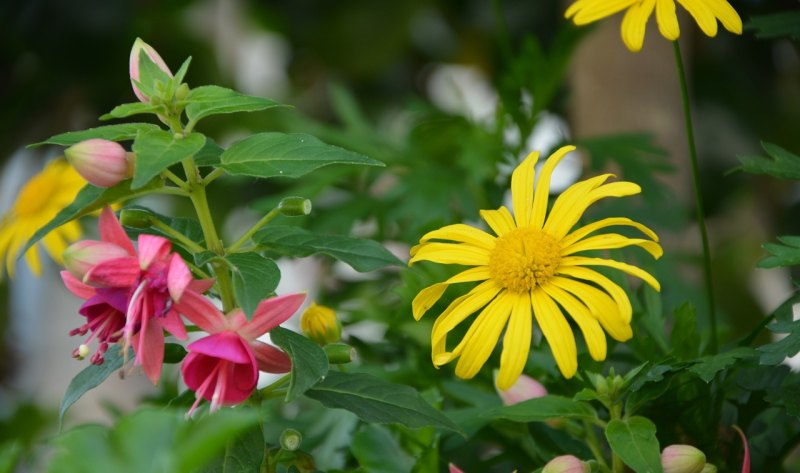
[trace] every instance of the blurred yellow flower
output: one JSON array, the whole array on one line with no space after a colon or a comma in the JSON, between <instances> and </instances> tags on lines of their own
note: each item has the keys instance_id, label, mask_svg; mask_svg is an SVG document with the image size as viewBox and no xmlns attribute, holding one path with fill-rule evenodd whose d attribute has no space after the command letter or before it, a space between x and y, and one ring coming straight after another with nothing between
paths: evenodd
<instances>
[{"instance_id":1,"label":"blurred yellow flower","mask_svg":"<svg viewBox=\"0 0 800 473\"><path fill-rule=\"evenodd\" d=\"M576 25L585 25L612 15L623 10L627 10L622 22L621 32L623 41L629 50L636 52L642 49L647 22L655 9L659 32L670 41L676 40L680 33L675 4L676 0L577 0L566 10L565 17L571 18ZM742 20L727 0L677 0L692 16L702 31L709 37L715 37L718 28L717 20L729 31L736 34L742 34Z\"/></svg>"},{"instance_id":2,"label":"blurred yellow flower","mask_svg":"<svg viewBox=\"0 0 800 473\"><path fill-rule=\"evenodd\" d=\"M13 277L15 264L18 254L33 234L51 220L55 215L72 202L77 194L87 182L63 159L59 158L48 163L40 173L32 177L21 189L13 206L0 220L0 262L4 259L9 277ZM77 221L72 221L47 234L40 242L48 253L57 263L61 264L62 253L70 243L75 241L81 236L81 230ZM41 274L41 266L37 243L25 253L25 259L32 272L37 276Z\"/></svg>"},{"instance_id":3,"label":"blurred yellow flower","mask_svg":"<svg viewBox=\"0 0 800 473\"><path fill-rule=\"evenodd\" d=\"M593 360L605 360L607 347L604 331L618 341L630 340L632 307L626 293L621 287L590 267L595 266L611 267L642 279L659 291L661 286L650 274L635 266L609 259L577 255L583 251L639 246L658 259L663 254L656 234L644 225L623 217L607 218L572 230L586 209L599 199L638 194L641 188L630 182L605 183L612 174L600 175L572 185L559 196L548 214L549 185L553 169L574 146L565 146L554 153L543 165L535 189L534 178L538 153L531 153L513 172L511 182L513 216L507 207L481 211L481 216L497 236L463 224L455 224L427 233L411 251L410 265L419 261L474 266L446 280L423 289L412 302L413 317L418 320L439 300L450 283L481 282L465 295L455 299L435 321L432 331L432 361L437 367L459 358L455 371L457 376L468 379L477 374L492 352L505 327L505 334L496 384L501 391L510 388L523 371L530 350L533 317L538 324L564 377L572 377L577 369L577 349L572 329L564 315L565 311L580 328ZM461 341L453 349L447 350L447 334L480 309ZM615 233L588 236L596 231L611 226L635 227L648 238L631 238Z\"/></svg>"}]
</instances>

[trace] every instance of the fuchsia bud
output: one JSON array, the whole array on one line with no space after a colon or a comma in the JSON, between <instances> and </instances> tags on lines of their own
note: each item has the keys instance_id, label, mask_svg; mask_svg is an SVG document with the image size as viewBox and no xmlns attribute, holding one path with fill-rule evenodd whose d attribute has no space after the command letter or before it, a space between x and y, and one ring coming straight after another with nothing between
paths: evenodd
<instances>
[{"instance_id":1,"label":"fuchsia bud","mask_svg":"<svg viewBox=\"0 0 800 473\"><path fill-rule=\"evenodd\" d=\"M497 389L499 395L505 405L512 405L524 401L535 398L546 396L548 393L545 387L540 383L534 379L523 374L517 380L509 389L503 390Z\"/></svg>"},{"instance_id":2,"label":"fuchsia bud","mask_svg":"<svg viewBox=\"0 0 800 473\"><path fill-rule=\"evenodd\" d=\"M463 473L463 471L453 464L451 462L448 466L449 473Z\"/></svg>"},{"instance_id":3,"label":"fuchsia bud","mask_svg":"<svg viewBox=\"0 0 800 473\"><path fill-rule=\"evenodd\" d=\"M64 154L66 158L76 171L90 183L99 187L111 187L132 176L133 172L133 160L129 161L127 152L119 143L102 139L89 139L76 144L66 149Z\"/></svg>"},{"instance_id":4,"label":"fuchsia bud","mask_svg":"<svg viewBox=\"0 0 800 473\"><path fill-rule=\"evenodd\" d=\"M63 261L66 269L79 279L82 279L88 271L98 263L109 260L119 258L123 258L129 256L128 251L113 243L100 241L82 240L71 245L63 252Z\"/></svg>"},{"instance_id":5,"label":"fuchsia bud","mask_svg":"<svg viewBox=\"0 0 800 473\"><path fill-rule=\"evenodd\" d=\"M663 467L664 473L701 473L706 463L706 458L704 453L695 447L688 445L671 445L663 449L661 456L661 462Z\"/></svg>"},{"instance_id":6,"label":"fuchsia bud","mask_svg":"<svg viewBox=\"0 0 800 473\"><path fill-rule=\"evenodd\" d=\"M134 92L141 102L149 103L150 99L140 90L136 84L139 80L140 76L139 65L140 57L140 53L143 49L147 55L154 64L172 78L173 75L166 64L154 48L137 37L134 43L131 52L129 62L129 74Z\"/></svg>"},{"instance_id":7,"label":"fuchsia bud","mask_svg":"<svg viewBox=\"0 0 800 473\"><path fill-rule=\"evenodd\" d=\"M562 455L554 458L547 463L542 470L542 473L590 473L590 468L588 464L571 455Z\"/></svg>"}]
</instances>

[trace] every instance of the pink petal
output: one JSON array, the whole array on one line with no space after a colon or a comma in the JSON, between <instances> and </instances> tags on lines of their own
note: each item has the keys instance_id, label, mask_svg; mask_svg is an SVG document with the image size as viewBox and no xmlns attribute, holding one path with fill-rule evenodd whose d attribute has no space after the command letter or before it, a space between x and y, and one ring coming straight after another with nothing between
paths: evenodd
<instances>
[{"instance_id":1,"label":"pink petal","mask_svg":"<svg viewBox=\"0 0 800 473\"><path fill-rule=\"evenodd\" d=\"M258 372L254 360L240 364L194 352L190 352L182 363L181 370L186 385L208 401L212 401L213 394L217 389L217 383L222 382L226 385L220 390L224 395L217 401L222 404L235 404L246 400L255 389L258 378Z\"/></svg>"},{"instance_id":2,"label":"pink petal","mask_svg":"<svg viewBox=\"0 0 800 473\"><path fill-rule=\"evenodd\" d=\"M134 257L127 257L108 260L97 264L88 271L84 277L84 281L95 284L108 287L128 287L136 284L141 274L137 259Z\"/></svg>"},{"instance_id":3,"label":"pink petal","mask_svg":"<svg viewBox=\"0 0 800 473\"><path fill-rule=\"evenodd\" d=\"M160 260L164 259L168 256L171 249L171 243L165 238L159 236L144 234L140 234L138 238L139 262L139 267L143 270L149 267L154 260Z\"/></svg>"},{"instance_id":4,"label":"pink petal","mask_svg":"<svg viewBox=\"0 0 800 473\"><path fill-rule=\"evenodd\" d=\"M290 371L292 366L290 357L280 349L259 341L254 341L249 344L253 351L260 371L272 373L286 373Z\"/></svg>"},{"instance_id":5,"label":"pink petal","mask_svg":"<svg viewBox=\"0 0 800 473\"><path fill-rule=\"evenodd\" d=\"M193 278L191 272L186 264L183 260L177 253L173 253L167 270L167 283L170 295L174 301L179 301L185 290Z\"/></svg>"},{"instance_id":6,"label":"pink petal","mask_svg":"<svg viewBox=\"0 0 800 473\"><path fill-rule=\"evenodd\" d=\"M743 461L741 473L750 473L750 455L748 443L747 439L744 433L738 426L734 425L733 427L738 433L742 442L743 446Z\"/></svg>"},{"instance_id":7,"label":"pink petal","mask_svg":"<svg viewBox=\"0 0 800 473\"><path fill-rule=\"evenodd\" d=\"M189 283L188 289L202 294L209 290L213 285L214 285L215 281L212 277L211 279L193 280Z\"/></svg>"},{"instance_id":8,"label":"pink petal","mask_svg":"<svg viewBox=\"0 0 800 473\"><path fill-rule=\"evenodd\" d=\"M226 329L225 319L223 315L210 300L201 294L190 290L185 290L179 302L173 303L173 308L188 319L191 323L208 333L215 333L220 332Z\"/></svg>"},{"instance_id":9,"label":"pink petal","mask_svg":"<svg viewBox=\"0 0 800 473\"><path fill-rule=\"evenodd\" d=\"M448 466L449 470L449 473L462 473L464 472L453 464L451 462Z\"/></svg>"},{"instance_id":10,"label":"pink petal","mask_svg":"<svg viewBox=\"0 0 800 473\"><path fill-rule=\"evenodd\" d=\"M141 363L143 372L155 386L160 378L162 368L164 353L164 338L163 331L160 324L155 322L152 318L145 316L142 320L142 326L138 335L138 339L134 346L137 359Z\"/></svg>"},{"instance_id":11,"label":"pink petal","mask_svg":"<svg viewBox=\"0 0 800 473\"><path fill-rule=\"evenodd\" d=\"M175 310L169 310L160 320L161 326L168 332L179 340L186 340L188 337L184 324Z\"/></svg>"},{"instance_id":12,"label":"pink petal","mask_svg":"<svg viewBox=\"0 0 800 473\"><path fill-rule=\"evenodd\" d=\"M259 304L254 313L251 321L243 326L239 331L242 336L249 340L253 340L289 319L298 309L302 304L305 298L305 294L300 293L276 297L264 300Z\"/></svg>"},{"instance_id":13,"label":"pink petal","mask_svg":"<svg viewBox=\"0 0 800 473\"><path fill-rule=\"evenodd\" d=\"M102 240L116 244L126 250L131 256L135 256L136 252L131 241L128 237L110 206L105 206L102 212L99 221L99 232Z\"/></svg>"},{"instance_id":14,"label":"pink petal","mask_svg":"<svg viewBox=\"0 0 800 473\"><path fill-rule=\"evenodd\" d=\"M63 281L68 290L77 296L83 299L89 299L95 295L95 288L85 284L78 279L67 270L59 272Z\"/></svg>"},{"instance_id":15,"label":"pink petal","mask_svg":"<svg viewBox=\"0 0 800 473\"><path fill-rule=\"evenodd\" d=\"M188 345L187 349L192 352L199 353L230 361L234 363L248 363L254 356L251 349L247 344L236 332L230 331L225 331L218 333L209 335Z\"/></svg>"}]
</instances>

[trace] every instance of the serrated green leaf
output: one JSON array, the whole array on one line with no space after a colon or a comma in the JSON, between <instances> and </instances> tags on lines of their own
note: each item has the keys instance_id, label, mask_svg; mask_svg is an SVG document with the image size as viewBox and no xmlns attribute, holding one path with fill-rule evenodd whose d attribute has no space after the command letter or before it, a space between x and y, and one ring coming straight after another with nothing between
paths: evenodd
<instances>
[{"instance_id":1,"label":"serrated green leaf","mask_svg":"<svg viewBox=\"0 0 800 473\"><path fill-rule=\"evenodd\" d=\"M127 123L121 124L108 125L77 131L62 133L51 137L44 141L29 145L28 148L33 148L48 144L63 146L70 146L85 140L97 138L113 141L119 141L132 140L140 133L157 130L161 129L157 125L146 123Z\"/></svg>"},{"instance_id":2,"label":"serrated green leaf","mask_svg":"<svg viewBox=\"0 0 800 473\"><path fill-rule=\"evenodd\" d=\"M517 422L540 422L550 419L558 418L593 419L597 417L596 411L587 403L556 395L549 395L531 399L511 405L498 407L487 411L480 416L495 419L505 419Z\"/></svg>"},{"instance_id":3,"label":"serrated green leaf","mask_svg":"<svg viewBox=\"0 0 800 473\"><path fill-rule=\"evenodd\" d=\"M105 360L103 364L99 365L90 364L74 377L68 386L60 405L59 414L59 422L61 425L64 416L69 407L82 397L85 393L101 384L110 374L122 367L123 361L122 351L117 346L113 346L105 353Z\"/></svg>"},{"instance_id":4,"label":"serrated green leaf","mask_svg":"<svg viewBox=\"0 0 800 473\"><path fill-rule=\"evenodd\" d=\"M136 161L132 189L140 188L170 166L190 157L202 149L205 143L205 135L194 133L182 138L177 138L171 133L161 130L148 131L138 135L133 145L133 150L136 154Z\"/></svg>"},{"instance_id":5,"label":"serrated green leaf","mask_svg":"<svg viewBox=\"0 0 800 473\"><path fill-rule=\"evenodd\" d=\"M634 416L624 420L614 419L609 422L605 430L605 435L610 447L623 461L629 468L638 473L664 473L660 461L660 450L659 443L656 437L656 427L651 421L643 417Z\"/></svg>"},{"instance_id":6,"label":"serrated green leaf","mask_svg":"<svg viewBox=\"0 0 800 473\"><path fill-rule=\"evenodd\" d=\"M254 252L234 253L224 257L230 264L233 270L234 292L238 303L249 319L261 301L272 295L280 280L280 271L275 262Z\"/></svg>"},{"instance_id":7,"label":"serrated green leaf","mask_svg":"<svg viewBox=\"0 0 800 473\"><path fill-rule=\"evenodd\" d=\"M387 428L379 425L364 425L355 436L350 446L351 451L358 462L359 466L366 471L370 471L386 473L410 473L415 462L413 457L406 453L396 439Z\"/></svg>"},{"instance_id":8,"label":"serrated green leaf","mask_svg":"<svg viewBox=\"0 0 800 473\"><path fill-rule=\"evenodd\" d=\"M360 272L372 271L388 265L403 265L401 261L382 246L375 241L344 236L332 235L319 235L297 227L276 225L267 227L257 232L253 237L253 241L266 246L269 250L292 256L302 257L322 253L347 263L356 270Z\"/></svg>"},{"instance_id":9,"label":"serrated green leaf","mask_svg":"<svg viewBox=\"0 0 800 473\"><path fill-rule=\"evenodd\" d=\"M680 360L688 360L696 358L699 353L700 343L700 338L696 331L697 324L695 310L692 304L687 302L678 307L673 313L675 321L671 335L672 349L672 354Z\"/></svg>"},{"instance_id":10,"label":"serrated green leaf","mask_svg":"<svg viewBox=\"0 0 800 473\"><path fill-rule=\"evenodd\" d=\"M717 373L727 368L732 365L738 360L755 356L758 352L748 347L739 347L732 350L712 356L706 356L699 359L697 363L691 366L688 370L698 375L704 382L709 383L713 380Z\"/></svg>"},{"instance_id":11,"label":"serrated green leaf","mask_svg":"<svg viewBox=\"0 0 800 473\"><path fill-rule=\"evenodd\" d=\"M745 23L745 30L755 30L755 35L761 39L769 39L784 36L788 36L796 39L800 39L800 12L796 11L783 11L783 12L761 15L752 16L749 21Z\"/></svg>"},{"instance_id":12,"label":"serrated green leaf","mask_svg":"<svg viewBox=\"0 0 800 473\"><path fill-rule=\"evenodd\" d=\"M767 157L746 155L737 157L742 164L741 169L752 174L763 174L783 179L800 179L800 157L792 153L777 145L766 142L762 142L762 148L767 152Z\"/></svg>"},{"instance_id":13,"label":"serrated green leaf","mask_svg":"<svg viewBox=\"0 0 800 473\"><path fill-rule=\"evenodd\" d=\"M229 174L250 176L263 178L280 177L297 178L324 166L335 164L347 164L373 166L384 166L381 162L339 147L326 144L313 136L305 134L287 134L275 132L267 132L254 135L235 143L221 155L221 165Z\"/></svg>"},{"instance_id":14,"label":"serrated green leaf","mask_svg":"<svg viewBox=\"0 0 800 473\"><path fill-rule=\"evenodd\" d=\"M186 114L190 121L195 123L201 119L212 115L233 113L259 111L275 107L288 107L284 105L267 98L245 95L230 89L212 85L191 88L187 98Z\"/></svg>"},{"instance_id":15,"label":"serrated green leaf","mask_svg":"<svg viewBox=\"0 0 800 473\"><path fill-rule=\"evenodd\" d=\"M785 336L776 342L771 343L758 347L758 351L762 353L760 360L760 364L774 365L783 362L786 357L791 357L800 352L800 320L789 322L776 322L766 327L770 330L775 333L785 334Z\"/></svg>"},{"instance_id":16,"label":"serrated green leaf","mask_svg":"<svg viewBox=\"0 0 800 473\"><path fill-rule=\"evenodd\" d=\"M423 427L437 427L459 432L460 428L442 413L431 406L421 398L418 392L409 386L390 383L379 378L361 373L346 373L330 371L324 380L306 392L306 396L319 401L328 408L343 408L354 413L365 422L388 424L398 423L412 428Z\"/></svg>"},{"instance_id":17,"label":"serrated green leaf","mask_svg":"<svg viewBox=\"0 0 800 473\"><path fill-rule=\"evenodd\" d=\"M162 106L155 106L148 103L136 102L118 105L109 112L99 117L99 119L103 121L116 118L123 118L134 115L141 114L156 114L161 113L164 111Z\"/></svg>"},{"instance_id":18,"label":"serrated green leaf","mask_svg":"<svg viewBox=\"0 0 800 473\"><path fill-rule=\"evenodd\" d=\"M782 236L777 239L784 244L766 243L761 246L771 255L764 258L758 262L757 266L761 268L770 268L788 266L792 266L800 264L800 237L794 236Z\"/></svg>"},{"instance_id":19,"label":"serrated green leaf","mask_svg":"<svg viewBox=\"0 0 800 473\"><path fill-rule=\"evenodd\" d=\"M107 204L118 203L147 193L163 186L163 180L155 179L135 191L131 189L131 180L126 180L110 188L100 188L90 184L85 186L76 196L74 201L60 212L49 222L34 233L20 254L24 254L29 248L54 229L75 219L100 209Z\"/></svg>"},{"instance_id":20,"label":"serrated green leaf","mask_svg":"<svg viewBox=\"0 0 800 473\"><path fill-rule=\"evenodd\" d=\"M211 138L207 137L204 146L195 154L194 159L197 166L218 166L220 162L220 157L225 150L221 147Z\"/></svg>"},{"instance_id":21,"label":"serrated green leaf","mask_svg":"<svg viewBox=\"0 0 800 473\"><path fill-rule=\"evenodd\" d=\"M270 340L283 349L292 359L291 381L285 398L286 402L291 402L316 384L328 374L329 364L326 354L318 345L302 335L280 327L277 327L270 331Z\"/></svg>"}]
</instances>

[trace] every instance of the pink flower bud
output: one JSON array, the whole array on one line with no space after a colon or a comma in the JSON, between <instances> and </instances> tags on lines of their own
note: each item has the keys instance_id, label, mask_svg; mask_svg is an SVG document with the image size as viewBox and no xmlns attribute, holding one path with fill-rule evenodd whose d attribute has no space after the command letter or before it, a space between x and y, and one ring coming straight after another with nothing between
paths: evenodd
<instances>
[{"instance_id":1,"label":"pink flower bud","mask_svg":"<svg viewBox=\"0 0 800 473\"><path fill-rule=\"evenodd\" d=\"M542 473L590 473L590 466L576 457L571 455L562 455L554 458L547 463L542 470Z\"/></svg>"},{"instance_id":2,"label":"pink flower bud","mask_svg":"<svg viewBox=\"0 0 800 473\"><path fill-rule=\"evenodd\" d=\"M449 473L462 473L464 472L453 464L451 463L448 465L449 469Z\"/></svg>"},{"instance_id":3,"label":"pink flower bud","mask_svg":"<svg viewBox=\"0 0 800 473\"><path fill-rule=\"evenodd\" d=\"M118 143L102 139L89 139L76 144L66 149L64 153L66 158L76 171L90 183L99 187L111 187L132 176L133 167L132 162L129 162L126 150Z\"/></svg>"},{"instance_id":4,"label":"pink flower bud","mask_svg":"<svg viewBox=\"0 0 800 473\"><path fill-rule=\"evenodd\" d=\"M139 67L140 53L143 49L153 63L172 78L173 75L166 64L157 52L148 44L143 41L138 37L134 43L131 52L129 62L129 74L134 92L141 102L147 103L151 100L140 90L136 84L139 80L140 76Z\"/></svg>"},{"instance_id":5,"label":"pink flower bud","mask_svg":"<svg viewBox=\"0 0 800 473\"><path fill-rule=\"evenodd\" d=\"M497 388L498 393L505 405L512 405L530 399L546 396L548 393L545 387L540 383L534 379L526 375L522 374L508 390L501 390Z\"/></svg>"},{"instance_id":6,"label":"pink flower bud","mask_svg":"<svg viewBox=\"0 0 800 473\"><path fill-rule=\"evenodd\" d=\"M663 449L661 456L661 462L663 467L664 473L700 473L703 469L706 463L706 458L704 453L695 447L688 445L671 445Z\"/></svg>"},{"instance_id":7,"label":"pink flower bud","mask_svg":"<svg viewBox=\"0 0 800 473\"><path fill-rule=\"evenodd\" d=\"M96 265L101 262L113 259L126 257L130 256L126 250L115 244L103 241L83 240L70 245L63 253L63 261L66 269L78 279L82 279L89 270Z\"/></svg>"}]
</instances>

